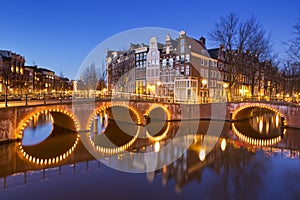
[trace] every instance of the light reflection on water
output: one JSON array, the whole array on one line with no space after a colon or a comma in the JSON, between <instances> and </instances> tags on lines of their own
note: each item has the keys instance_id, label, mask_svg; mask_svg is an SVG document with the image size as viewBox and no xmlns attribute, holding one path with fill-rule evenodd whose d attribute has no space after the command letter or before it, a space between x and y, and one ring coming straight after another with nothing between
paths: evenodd
<instances>
[{"instance_id":1,"label":"light reflection on water","mask_svg":"<svg viewBox=\"0 0 300 200\"><path fill-rule=\"evenodd\" d=\"M93 158L80 142L70 157L62 163L66 172L74 170L73 164L79 162L76 168L80 173L71 177L63 175L59 178L53 177L52 183L44 182L37 184L32 183L23 188L17 188L12 192L8 191L0 192L1 197L9 199L19 197L29 189L36 190L35 187L42 188L45 199L53 199L53 185L62 188L66 188L72 191L70 195L75 198L81 195L89 197L118 198L153 198L165 197L175 199L192 199L199 196L216 199L247 198L286 197L294 198L300 190L297 180L300 175L295 169L300 166L299 152L300 146L300 132L296 130L288 130L282 141L269 147L264 147L260 145L255 145L239 140L230 128L230 124L226 122L221 138L216 138L217 143L211 152L207 152L202 144L203 139L208 136L204 135L209 125L210 121L200 121L199 133L188 151L184 152L181 157L169 165L165 165L162 169L144 174L134 175L117 172L101 164L100 170L90 171L86 169L91 167ZM270 113L264 113L245 122L236 123L237 127L242 127L243 134L260 138L280 134L280 119ZM3 151L10 156L0 161L0 177L12 175L11 169L17 168L14 163L18 163L18 168L27 171L43 169L43 165L32 167L27 163L17 157L13 143L5 147L0 145L0 156ZM136 143L130 150L136 152L158 151L175 135L181 123L171 122L168 137L158 141L141 141L139 147ZM182 153L182 141L176 144L172 150L165 155L159 154L151 159L149 163L141 163L145 165L154 165L167 159L171 161L175 154ZM103 162L121 162L129 154L122 153L115 155L107 155L103 157ZM104 130L113 138L118 130L114 122L110 121L105 128L98 132L100 133ZM288 196L283 196L287 189L287 183L295 187L290 188ZM63 196L63 190L58 190L54 194ZM108 192L112 190L119 191L120 197L115 192ZM142 164L137 160L135 164ZM57 174L61 173L57 167ZM71 138L72 134L65 136ZM104 128L103 124L97 124ZM87 183L83 187L82 182ZM79 164L85 162L90 164ZM189 124L194 122L185 122ZM283 180L291 180L289 182Z\"/></svg>"},{"instance_id":2,"label":"light reflection on water","mask_svg":"<svg viewBox=\"0 0 300 200\"><path fill-rule=\"evenodd\" d=\"M24 146L28 146L37 144L42 142L47 139L50 135L52 131L53 125L53 121L52 117L50 113L44 113L33 117L33 118L29 123L29 124L24 130L22 140L22 145Z\"/></svg>"}]
</instances>

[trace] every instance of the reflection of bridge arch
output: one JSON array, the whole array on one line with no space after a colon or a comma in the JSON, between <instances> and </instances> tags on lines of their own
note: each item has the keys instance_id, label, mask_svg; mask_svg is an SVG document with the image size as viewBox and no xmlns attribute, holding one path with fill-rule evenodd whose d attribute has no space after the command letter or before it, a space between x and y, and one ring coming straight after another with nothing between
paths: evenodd
<instances>
[{"instance_id":1,"label":"reflection of bridge arch","mask_svg":"<svg viewBox=\"0 0 300 200\"><path fill-rule=\"evenodd\" d=\"M90 144L93 148L93 150L101 153L108 154L116 154L124 151L130 147L131 147L134 142L135 142L138 137L138 136L140 133L140 126L138 126L138 129L134 137L127 143L121 146L113 147L103 147L96 144L94 142L90 134L89 137L89 142Z\"/></svg>"},{"instance_id":2,"label":"reflection of bridge arch","mask_svg":"<svg viewBox=\"0 0 300 200\"><path fill-rule=\"evenodd\" d=\"M261 146L270 146L275 144L279 142L282 138L282 136L280 135L276 137L264 139L254 138L245 135L236 129L234 122L232 125L232 129L234 132L238 137L240 139L244 142L245 142L252 145ZM284 129L284 134L286 131L286 129Z\"/></svg>"},{"instance_id":3,"label":"reflection of bridge arch","mask_svg":"<svg viewBox=\"0 0 300 200\"><path fill-rule=\"evenodd\" d=\"M34 164L41 165L52 165L57 164L62 161L69 157L73 152L77 145L79 141L79 135L77 135L76 138L75 143L71 146L73 147L69 148L66 152L60 154L60 155L50 158L41 158L37 156L31 155L25 151L20 141L18 144L18 153L21 158L23 157L25 159Z\"/></svg>"},{"instance_id":4,"label":"reflection of bridge arch","mask_svg":"<svg viewBox=\"0 0 300 200\"><path fill-rule=\"evenodd\" d=\"M260 103L253 103L249 104L243 105L237 108L232 114L232 120L238 120L242 118L242 117L246 118L249 118L249 115L252 110L256 108L261 108L269 110L274 112L281 117L285 118L283 119L287 119L287 118L282 112L275 108L269 105ZM287 121L284 121L284 125L286 126L287 125ZM246 117L245 116L246 114Z\"/></svg>"},{"instance_id":5,"label":"reflection of bridge arch","mask_svg":"<svg viewBox=\"0 0 300 200\"><path fill-rule=\"evenodd\" d=\"M166 137L169 131L170 127L170 122L167 122L167 126L163 133L157 136L152 136L146 129L146 134L147 138L148 138L152 141L160 141Z\"/></svg>"},{"instance_id":6,"label":"reflection of bridge arch","mask_svg":"<svg viewBox=\"0 0 300 200\"><path fill-rule=\"evenodd\" d=\"M114 154L119 153L126 150L127 149L135 142L138 137L138 136L140 133L140 126L137 126L137 131L133 138L127 143L121 146L111 147L103 147L96 144L95 143L92 138L91 135L92 134L89 134L89 138L88 140L90 145L93 149L93 150L101 153L110 154ZM105 105L104 105L97 109L95 111L89 119L88 122L87 126L87 130L91 130L92 129L93 119L100 113L105 111L106 110L115 106L124 107L126 108L133 113L136 119L136 123L139 124L141 123L141 120L139 112L133 107L132 106L119 103L109 103Z\"/></svg>"},{"instance_id":7,"label":"reflection of bridge arch","mask_svg":"<svg viewBox=\"0 0 300 200\"><path fill-rule=\"evenodd\" d=\"M26 115L26 117L20 122L18 127L20 127L16 129L20 131L18 133L18 137L20 140L23 136L24 129L28 126L29 122L35 117L39 116L40 114L49 113L51 114L53 119L53 123L63 128L78 132L76 131L80 130L80 128L79 124L73 114L69 112L66 110L61 109L57 109L53 108L55 109L46 109L38 111L36 111L36 110Z\"/></svg>"}]
</instances>

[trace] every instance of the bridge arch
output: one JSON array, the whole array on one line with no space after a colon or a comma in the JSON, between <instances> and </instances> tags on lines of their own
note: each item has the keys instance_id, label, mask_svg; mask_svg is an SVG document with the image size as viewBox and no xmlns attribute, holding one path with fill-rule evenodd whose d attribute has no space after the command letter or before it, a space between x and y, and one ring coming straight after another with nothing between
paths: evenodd
<instances>
[{"instance_id":1,"label":"bridge arch","mask_svg":"<svg viewBox=\"0 0 300 200\"><path fill-rule=\"evenodd\" d=\"M166 116L166 120L168 121L171 120L171 114L168 109L169 108L167 108L164 106L160 104L152 104L146 111L144 115L146 116L150 116L149 115L153 110L157 109L161 109L165 112Z\"/></svg>"},{"instance_id":2,"label":"bridge arch","mask_svg":"<svg viewBox=\"0 0 300 200\"><path fill-rule=\"evenodd\" d=\"M126 150L127 149L135 142L138 137L139 136L141 127L137 126L137 131L133 136L133 137L130 141L123 145L114 147L105 147L97 145L93 140L90 133L88 136L88 145L92 150L100 153L109 154L114 154L119 153ZM88 123L86 129L90 131L91 131L93 122L93 119L100 113L110 108L115 107L122 107L127 108L130 112L134 114L135 118L137 124L141 124L141 118L139 112L132 106L120 103L110 103L103 105L99 108L95 110L91 116L89 118Z\"/></svg>"},{"instance_id":3,"label":"bridge arch","mask_svg":"<svg viewBox=\"0 0 300 200\"><path fill-rule=\"evenodd\" d=\"M156 116L151 116L151 113L156 110L157 114L156 112L157 115L164 114L165 114L165 117L161 118L160 119L160 115L158 118L154 118L154 120L160 120L165 121L167 122L166 126L164 125L161 127L158 128L163 128L158 132L162 132L161 134L157 135L151 135L147 129L148 126L152 124L147 124L147 126L145 128L145 132L148 139L150 139L150 141L157 142L161 140L166 137L170 128L170 123L171 115L168 109L164 106L160 104L152 104L146 111L144 115L148 123L151 118Z\"/></svg>"},{"instance_id":4,"label":"bridge arch","mask_svg":"<svg viewBox=\"0 0 300 200\"><path fill-rule=\"evenodd\" d=\"M136 118L136 123L139 124L141 123L141 120L140 113L132 106L120 103L109 103L101 106L93 112L91 116L89 117L88 122L86 129L89 130L90 130L93 122L93 118L95 117L101 112L108 109L113 107L116 106L122 107L126 108L133 113Z\"/></svg>"},{"instance_id":5,"label":"bridge arch","mask_svg":"<svg viewBox=\"0 0 300 200\"><path fill-rule=\"evenodd\" d=\"M285 118L284 119L284 126L287 126L287 122L286 120L287 118L284 113L279 110L280 109L275 108L271 105L260 103L248 103L243 105L242 105L238 107L238 108L233 111L232 116L232 120L235 121L247 118L244 116L246 115L250 116L249 115L252 110L256 108L261 108L269 110L274 112L281 117ZM243 117L245 118L242 118Z\"/></svg>"},{"instance_id":6,"label":"bridge arch","mask_svg":"<svg viewBox=\"0 0 300 200\"><path fill-rule=\"evenodd\" d=\"M38 110L34 110L26 115L21 121L18 126L17 130L18 136L17 138L22 139L24 131L24 130L28 125L28 124L33 118L38 116L38 115L46 113L50 113L53 119L53 124L60 126L62 128L68 129L72 131L76 132L80 130L80 126L78 122L72 113L66 110L65 110L58 108L45 108L47 109ZM61 120L64 119L64 121Z\"/></svg>"}]
</instances>

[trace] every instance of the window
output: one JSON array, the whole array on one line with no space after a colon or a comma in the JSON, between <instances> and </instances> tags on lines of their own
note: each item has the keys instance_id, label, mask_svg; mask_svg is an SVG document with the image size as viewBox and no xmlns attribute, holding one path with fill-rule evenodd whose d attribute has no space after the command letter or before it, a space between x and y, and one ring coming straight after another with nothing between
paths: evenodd
<instances>
[{"instance_id":1,"label":"window","mask_svg":"<svg viewBox=\"0 0 300 200\"><path fill-rule=\"evenodd\" d=\"M179 63L180 59L179 56L176 56L176 63Z\"/></svg>"},{"instance_id":2,"label":"window","mask_svg":"<svg viewBox=\"0 0 300 200\"><path fill-rule=\"evenodd\" d=\"M208 78L208 70L205 70L205 72L204 77L207 78Z\"/></svg>"},{"instance_id":3,"label":"window","mask_svg":"<svg viewBox=\"0 0 300 200\"><path fill-rule=\"evenodd\" d=\"M201 59L201 65L204 65L204 61L205 60Z\"/></svg>"},{"instance_id":4,"label":"window","mask_svg":"<svg viewBox=\"0 0 300 200\"><path fill-rule=\"evenodd\" d=\"M182 54L181 59L181 64L184 64L185 60L184 61L184 56Z\"/></svg>"},{"instance_id":5,"label":"window","mask_svg":"<svg viewBox=\"0 0 300 200\"><path fill-rule=\"evenodd\" d=\"M158 67L159 63L159 59L156 59L156 64Z\"/></svg>"},{"instance_id":6,"label":"window","mask_svg":"<svg viewBox=\"0 0 300 200\"><path fill-rule=\"evenodd\" d=\"M179 68L176 68L176 76L179 76Z\"/></svg>"},{"instance_id":7,"label":"window","mask_svg":"<svg viewBox=\"0 0 300 200\"><path fill-rule=\"evenodd\" d=\"M184 43L184 39L181 39L180 42L181 45L185 44Z\"/></svg>"},{"instance_id":8,"label":"window","mask_svg":"<svg viewBox=\"0 0 300 200\"><path fill-rule=\"evenodd\" d=\"M189 66L186 66L185 69L185 75L187 76L191 75L190 74Z\"/></svg>"},{"instance_id":9,"label":"window","mask_svg":"<svg viewBox=\"0 0 300 200\"><path fill-rule=\"evenodd\" d=\"M184 46L181 46L181 53L184 53Z\"/></svg>"},{"instance_id":10,"label":"window","mask_svg":"<svg viewBox=\"0 0 300 200\"><path fill-rule=\"evenodd\" d=\"M147 57L147 55L145 51L143 55L144 57L145 60Z\"/></svg>"},{"instance_id":11,"label":"window","mask_svg":"<svg viewBox=\"0 0 300 200\"><path fill-rule=\"evenodd\" d=\"M155 64L155 60L151 60L151 65L154 66Z\"/></svg>"},{"instance_id":12,"label":"window","mask_svg":"<svg viewBox=\"0 0 300 200\"><path fill-rule=\"evenodd\" d=\"M155 52L153 50L151 53L151 56L155 56Z\"/></svg>"},{"instance_id":13,"label":"window","mask_svg":"<svg viewBox=\"0 0 300 200\"><path fill-rule=\"evenodd\" d=\"M169 61L170 67L173 67L173 61L174 63L173 58L169 58Z\"/></svg>"},{"instance_id":14,"label":"window","mask_svg":"<svg viewBox=\"0 0 300 200\"><path fill-rule=\"evenodd\" d=\"M136 54L136 60L139 60L139 54Z\"/></svg>"},{"instance_id":15,"label":"window","mask_svg":"<svg viewBox=\"0 0 300 200\"><path fill-rule=\"evenodd\" d=\"M163 59L162 62L162 66L165 67L166 67L166 59Z\"/></svg>"},{"instance_id":16,"label":"window","mask_svg":"<svg viewBox=\"0 0 300 200\"><path fill-rule=\"evenodd\" d=\"M190 62L190 55L188 54L186 54L186 62Z\"/></svg>"}]
</instances>

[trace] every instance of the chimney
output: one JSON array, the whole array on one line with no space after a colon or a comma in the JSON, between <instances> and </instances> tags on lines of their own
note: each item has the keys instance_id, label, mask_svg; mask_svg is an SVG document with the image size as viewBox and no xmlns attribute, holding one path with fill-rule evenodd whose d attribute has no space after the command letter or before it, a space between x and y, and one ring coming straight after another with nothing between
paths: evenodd
<instances>
[{"instance_id":1,"label":"chimney","mask_svg":"<svg viewBox=\"0 0 300 200\"><path fill-rule=\"evenodd\" d=\"M179 32L180 37L181 36L186 35L186 31L183 31L183 30Z\"/></svg>"},{"instance_id":2,"label":"chimney","mask_svg":"<svg viewBox=\"0 0 300 200\"><path fill-rule=\"evenodd\" d=\"M206 41L206 40L202 35L199 40L203 45L205 48L206 43L205 45Z\"/></svg>"}]
</instances>

